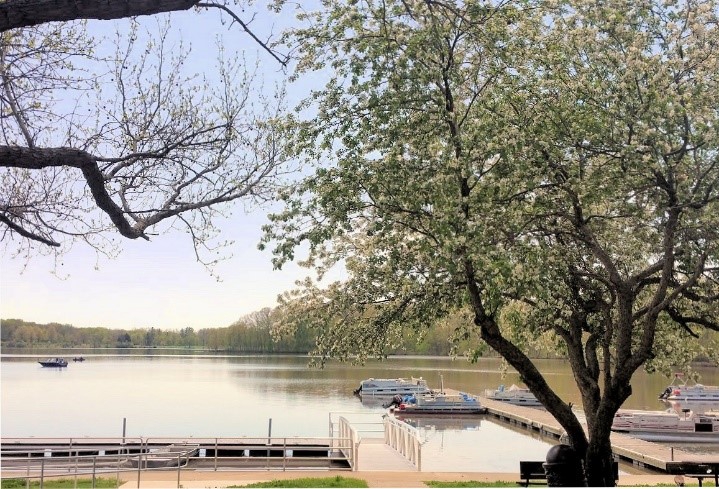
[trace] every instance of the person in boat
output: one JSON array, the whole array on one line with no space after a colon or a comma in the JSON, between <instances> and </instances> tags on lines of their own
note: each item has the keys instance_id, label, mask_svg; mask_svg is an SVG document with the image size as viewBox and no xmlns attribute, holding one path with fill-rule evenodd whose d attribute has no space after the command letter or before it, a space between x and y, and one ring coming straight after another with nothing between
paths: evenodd
<instances>
[{"instance_id":1,"label":"person in boat","mask_svg":"<svg viewBox=\"0 0 719 489\"><path fill-rule=\"evenodd\" d=\"M670 386L665 389L665 391L658 397L661 399L667 399L672 393L673 388Z\"/></svg>"},{"instance_id":2,"label":"person in boat","mask_svg":"<svg viewBox=\"0 0 719 489\"><path fill-rule=\"evenodd\" d=\"M387 408L398 407L402 403L403 399L401 395L397 394L387 403L382 407Z\"/></svg>"}]
</instances>

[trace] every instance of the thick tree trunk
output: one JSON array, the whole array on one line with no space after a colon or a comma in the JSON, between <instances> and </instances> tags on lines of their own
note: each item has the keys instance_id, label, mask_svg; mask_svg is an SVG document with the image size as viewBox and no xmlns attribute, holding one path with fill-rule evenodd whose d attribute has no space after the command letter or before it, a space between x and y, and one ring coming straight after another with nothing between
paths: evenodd
<instances>
[{"instance_id":1,"label":"thick tree trunk","mask_svg":"<svg viewBox=\"0 0 719 489\"><path fill-rule=\"evenodd\" d=\"M615 485L613 465L614 463L611 446L610 437L610 430L594 431L594 434L590 438L585 460L585 466L588 486L593 487L612 487Z\"/></svg>"},{"instance_id":2,"label":"thick tree trunk","mask_svg":"<svg viewBox=\"0 0 719 489\"><path fill-rule=\"evenodd\" d=\"M186 10L198 4L201 0L50 0L6 0L0 3L0 33L15 28L26 27L56 21L67 21L81 19L116 19L144 15L150 15L173 11Z\"/></svg>"}]
</instances>

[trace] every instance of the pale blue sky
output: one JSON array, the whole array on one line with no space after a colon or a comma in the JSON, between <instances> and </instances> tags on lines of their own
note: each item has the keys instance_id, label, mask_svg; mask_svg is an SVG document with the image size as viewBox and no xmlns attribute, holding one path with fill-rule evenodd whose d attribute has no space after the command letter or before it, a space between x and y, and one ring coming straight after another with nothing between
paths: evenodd
<instances>
[{"instance_id":1,"label":"pale blue sky","mask_svg":"<svg viewBox=\"0 0 719 489\"><path fill-rule=\"evenodd\" d=\"M97 258L93 250L79 243L61 259L62 265L57 267L59 277L53 274L54 259L36 256L24 270L24 263L3 255L0 259L0 318L16 318L39 323L56 322L82 327L98 326L116 328L158 327L163 329L219 327L227 326L244 315L275 304L277 295L293 287L294 281L309 274L293 264L280 271L272 271L271 253L257 250L266 211L254 211L248 215L238 210L231 221L222 222L222 238L236 240L231 250L234 257L216 266L220 282L196 261L189 237L183 233L155 236L151 242L124 240L122 253L115 259ZM218 32L224 36L226 52L245 49L251 55L257 54L257 46L236 26L231 29L220 23L218 13L172 13L173 24L185 42L191 42L197 71L210 70L215 64L215 37ZM280 76L279 65L267 55L260 53L264 76L270 86ZM271 29L278 35L277 18L261 10L253 26L261 31ZM115 23L93 23L92 28L112 30ZM301 89L295 87L292 97L298 100ZM292 20L291 14L284 14L284 23Z\"/></svg>"}]
</instances>

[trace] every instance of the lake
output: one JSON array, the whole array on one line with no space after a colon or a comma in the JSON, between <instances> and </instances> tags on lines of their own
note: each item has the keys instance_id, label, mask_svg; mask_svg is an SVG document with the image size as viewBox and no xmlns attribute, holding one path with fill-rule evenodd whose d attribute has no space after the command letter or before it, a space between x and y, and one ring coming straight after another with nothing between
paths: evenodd
<instances>
[{"instance_id":1,"label":"lake","mask_svg":"<svg viewBox=\"0 0 719 489\"><path fill-rule=\"evenodd\" d=\"M501 384L519 383L517 373L503 373L499 359L482 359L474 365L463 359L412 357L395 357L383 362L369 362L366 366L332 363L323 369L308 369L306 356L256 356L180 355L157 349L148 354L83 353L86 362L71 362L67 369L43 368L36 362L40 358L57 354L16 354L3 350L1 368L2 387L0 413L2 437L40 437L121 436L124 417L128 436L159 437L199 437L267 436L271 426L272 436L329 436L330 413L347 413L348 418L379 425L384 409L378 405L363 405L352 393L361 380L371 377L424 377L432 388L446 387L477 394ZM520 460L542 460L552 442L511 428L499 422L484 417L480 420L456 422L430 421L418 427L423 438L423 470L472 470L514 472ZM636 375L633 394L624 407L659 410L665 408L656 397L670 381L659 375L648 375L642 372ZM558 360L538 360L537 364L552 386L565 399L581 405L568 363ZM704 384L719 385L719 369L706 368L702 371ZM80 353L65 353L69 358Z\"/></svg>"}]
</instances>

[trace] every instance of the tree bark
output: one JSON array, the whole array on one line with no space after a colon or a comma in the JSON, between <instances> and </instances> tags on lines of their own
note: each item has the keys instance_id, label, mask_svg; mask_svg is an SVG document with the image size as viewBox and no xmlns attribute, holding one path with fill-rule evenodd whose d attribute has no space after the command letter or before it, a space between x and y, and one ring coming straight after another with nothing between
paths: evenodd
<instances>
[{"instance_id":1,"label":"tree bark","mask_svg":"<svg viewBox=\"0 0 719 489\"><path fill-rule=\"evenodd\" d=\"M99 208L105 212L122 235L131 239L143 238L149 240L142 227L136 227L128 221L122 208L115 203L105 186L105 179L97 164L97 158L85 151L73 148L32 148L12 146L0 146L0 167L10 167L32 169L39 169L53 167L71 167L80 169L91 192Z\"/></svg>"},{"instance_id":2,"label":"tree bark","mask_svg":"<svg viewBox=\"0 0 719 489\"><path fill-rule=\"evenodd\" d=\"M144 15L151 15L165 12L187 10L198 4L201 0L31 0L6 0L0 3L0 33L12 29L32 26L55 21L67 21L81 19L99 19L103 20L116 19Z\"/></svg>"},{"instance_id":3,"label":"tree bark","mask_svg":"<svg viewBox=\"0 0 719 489\"><path fill-rule=\"evenodd\" d=\"M606 429L602 429L593 431L586 453L585 464L588 487L612 487L615 485L614 476L612 451L610 437L611 431ZM605 419L597 423L597 427L611 426L611 422L607 423Z\"/></svg>"}]
</instances>

